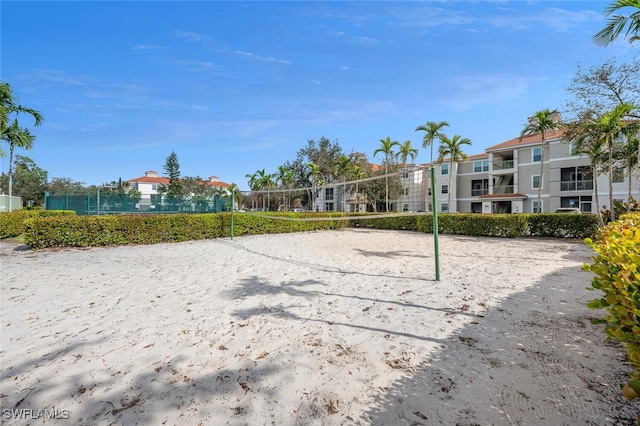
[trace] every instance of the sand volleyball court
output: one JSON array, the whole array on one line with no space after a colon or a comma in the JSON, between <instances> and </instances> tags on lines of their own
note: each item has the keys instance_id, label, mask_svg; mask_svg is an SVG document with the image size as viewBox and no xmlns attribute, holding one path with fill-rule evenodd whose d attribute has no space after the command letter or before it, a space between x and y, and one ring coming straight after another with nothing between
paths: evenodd
<instances>
[{"instance_id":1,"label":"sand volleyball court","mask_svg":"<svg viewBox=\"0 0 640 426\"><path fill-rule=\"evenodd\" d=\"M441 282L435 282L433 236L420 233L355 229L260 236L145 246L31 251L9 241L0 242L1 288L0 400L3 424L148 425L635 425L640 406L621 397L617 386L628 378L621 346L605 342L602 327L589 322L604 313L588 310L584 304L599 294L586 291L592 276L580 269L592 253L583 243L571 241L440 236Z\"/></svg>"}]
</instances>

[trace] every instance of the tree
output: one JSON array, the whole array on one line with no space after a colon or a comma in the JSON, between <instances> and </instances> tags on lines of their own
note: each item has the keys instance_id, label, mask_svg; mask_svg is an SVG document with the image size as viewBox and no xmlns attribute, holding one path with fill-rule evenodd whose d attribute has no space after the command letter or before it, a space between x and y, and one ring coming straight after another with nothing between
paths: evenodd
<instances>
[{"instance_id":1,"label":"tree","mask_svg":"<svg viewBox=\"0 0 640 426\"><path fill-rule=\"evenodd\" d=\"M8 190L10 201L9 210L11 210L11 197L13 194L13 153L15 148L22 148L28 150L32 148L35 138L26 127L20 127L17 117L20 114L26 114L31 116L34 120L34 126L40 126L43 120L42 115L37 111L33 109L25 107L19 104L17 98L13 93L10 84L5 82L0 82L0 141L6 141L9 145L9 178Z\"/></svg>"},{"instance_id":2,"label":"tree","mask_svg":"<svg viewBox=\"0 0 640 426\"><path fill-rule=\"evenodd\" d=\"M541 134L540 174L538 187L537 204L537 212L542 214L541 199L541 193L543 184L544 168L544 155L546 139L545 138L546 134L562 127L562 125L559 119L559 114L557 110L543 109L545 110L537 111L529 120L529 124L521 131L520 140L527 135Z\"/></svg>"},{"instance_id":3,"label":"tree","mask_svg":"<svg viewBox=\"0 0 640 426\"><path fill-rule=\"evenodd\" d=\"M297 153L297 157L294 163L296 178L306 177L305 169L309 163L317 164L319 170L320 180L324 179L328 183L332 182L334 175L334 166L338 159L343 153L342 149L337 141L332 142L323 135L317 142L311 138L307 142L307 146L301 149ZM305 186L299 180L298 186Z\"/></svg>"},{"instance_id":4,"label":"tree","mask_svg":"<svg viewBox=\"0 0 640 426\"><path fill-rule=\"evenodd\" d=\"M311 178L312 193L310 199L310 210L314 210L315 206L316 192L316 187L320 178L320 169L318 165L311 162L306 165L310 169L309 174Z\"/></svg>"},{"instance_id":5,"label":"tree","mask_svg":"<svg viewBox=\"0 0 640 426\"><path fill-rule=\"evenodd\" d=\"M598 184L599 167L604 149L604 141L595 134L589 124L590 120L582 120L584 121L565 123L565 138L569 141L575 144L574 154L584 155L588 157L593 177L595 201L597 212L600 208ZM598 214L600 224L605 225L601 214Z\"/></svg>"},{"instance_id":6,"label":"tree","mask_svg":"<svg viewBox=\"0 0 640 426\"><path fill-rule=\"evenodd\" d=\"M639 145L640 141L639 133L634 135L629 133L629 136L625 136L626 141L622 144L619 144L619 149L614 154L615 159L626 172L628 187L628 193L627 197L629 201L632 199L632 179L634 168L635 167L640 165L639 161L640 149ZM628 210L631 210L631 203L628 203ZM639 190L640 188L640 173L638 174L639 180Z\"/></svg>"},{"instance_id":7,"label":"tree","mask_svg":"<svg viewBox=\"0 0 640 426\"><path fill-rule=\"evenodd\" d=\"M85 182L75 181L71 178L67 177L55 177L50 180L47 190L51 193L65 193L77 191L81 191L85 189Z\"/></svg>"},{"instance_id":8,"label":"tree","mask_svg":"<svg viewBox=\"0 0 640 426\"><path fill-rule=\"evenodd\" d=\"M251 204L252 202L251 208L256 208L257 201L257 197L254 197L253 191L257 191L260 187L260 185L259 178L257 173L252 173L254 174L247 174L244 176L248 178L248 182L249 188L252 192L251 197Z\"/></svg>"},{"instance_id":9,"label":"tree","mask_svg":"<svg viewBox=\"0 0 640 426\"><path fill-rule=\"evenodd\" d=\"M363 169L360 165L354 165L351 171L351 177L356 181L355 186L355 195L356 199L355 210L357 213L360 209L359 202L359 185L358 181L365 178L367 175Z\"/></svg>"},{"instance_id":10,"label":"tree","mask_svg":"<svg viewBox=\"0 0 640 426\"><path fill-rule=\"evenodd\" d=\"M450 139L445 135L441 135L439 138L441 143L438 149L438 162L441 163L448 157L450 166L448 173L449 174L448 181L448 198L447 211L451 212L451 188L454 162L465 161L469 158L462 149L463 145L471 145L471 140L467 138L463 138L459 135L455 135Z\"/></svg>"},{"instance_id":11,"label":"tree","mask_svg":"<svg viewBox=\"0 0 640 426\"><path fill-rule=\"evenodd\" d=\"M343 192L342 196L343 204L343 211L347 212L346 211L346 181L352 169L353 165L351 159L347 156L343 154L338 159L334 167L336 177L342 177L343 187Z\"/></svg>"},{"instance_id":12,"label":"tree","mask_svg":"<svg viewBox=\"0 0 640 426\"><path fill-rule=\"evenodd\" d=\"M613 200L613 159L614 144L621 139L630 140L634 138L640 130L640 122L628 120L629 114L640 107L632 104L624 103L617 106L613 109L586 121L583 126L584 133L592 136L592 138L597 139L607 148L607 166L609 193L609 208L611 212L611 220L615 220L615 212Z\"/></svg>"},{"instance_id":13,"label":"tree","mask_svg":"<svg viewBox=\"0 0 640 426\"><path fill-rule=\"evenodd\" d=\"M417 127L414 131L423 131L426 133L423 137L423 148L431 147L430 160L430 164L434 163L433 162L433 148L435 141L445 135L441 131L442 128L449 126L449 123L445 121L436 122L432 121L428 121L423 125Z\"/></svg>"},{"instance_id":14,"label":"tree","mask_svg":"<svg viewBox=\"0 0 640 426\"><path fill-rule=\"evenodd\" d=\"M385 158L385 175L388 175L388 167L390 159L394 157L394 153L393 148L400 145L398 141L392 141L390 137L388 137L379 141L381 145L380 148L376 149L373 154L374 157L380 153L384 154ZM389 177L385 176L385 196L386 212L390 211L389 210L389 193L388 178Z\"/></svg>"},{"instance_id":15,"label":"tree","mask_svg":"<svg viewBox=\"0 0 640 426\"><path fill-rule=\"evenodd\" d=\"M630 62L618 63L615 58L611 58L602 64L585 69L579 65L576 73L566 90L570 96L567 100L565 107L569 114L571 120L578 121L589 116L601 114L612 109L617 105L624 103L640 104L640 63L640 58L637 57ZM640 114L636 114L634 118L640 118Z\"/></svg>"},{"instance_id":16,"label":"tree","mask_svg":"<svg viewBox=\"0 0 640 426\"><path fill-rule=\"evenodd\" d=\"M165 163L164 168L165 173L169 179L169 183L167 188L165 188L167 195L172 198L182 197L182 190L180 176L180 167L177 155L173 150L170 155L166 159Z\"/></svg>"},{"instance_id":17,"label":"tree","mask_svg":"<svg viewBox=\"0 0 640 426\"><path fill-rule=\"evenodd\" d=\"M283 190L283 206L286 212L289 208L288 201L287 192L285 192L285 189L290 189L295 182L294 176L292 171L284 165L278 166L278 172L276 176L277 182L279 182L282 190Z\"/></svg>"},{"instance_id":18,"label":"tree","mask_svg":"<svg viewBox=\"0 0 640 426\"><path fill-rule=\"evenodd\" d=\"M38 167L32 159L26 156L16 155L15 164L15 170L13 180L15 195L21 197L24 203L32 202L33 205L42 206L44 203L44 194L48 186L48 173L44 170ZM1 177L0 187L3 191L8 189L9 181L9 176L3 173Z\"/></svg>"},{"instance_id":19,"label":"tree","mask_svg":"<svg viewBox=\"0 0 640 426\"><path fill-rule=\"evenodd\" d=\"M411 140L407 140L401 144L399 150L398 154L397 154L400 161L402 163L403 169L406 169L406 164L409 157L413 161L417 156L419 151L411 145ZM403 191L403 196L406 196L407 189L406 188L406 179L403 179L404 184Z\"/></svg>"},{"instance_id":20,"label":"tree","mask_svg":"<svg viewBox=\"0 0 640 426\"><path fill-rule=\"evenodd\" d=\"M0 81L0 135L4 141L4 132L9 126L11 119L19 114L29 114L34 120L34 126L40 126L44 119L42 115L37 110L25 107L19 104L17 98L14 94L9 83Z\"/></svg>"},{"instance_id":21,"label":"tree","mask_svg":"<svg viewBox=\"0 0 640 426\"><path fill-rule=\"evenodd\" d=\"M592 41L599 46L606 47L618 37L626 27L626 32L625 37L629 37L629 42L640 40L640 0L617 0L605 8L604 15L610 17L605 27L593 36ZM621 14L611 16L613 13L620 11L626 8L630 8L629 16L625 16Z\"/></svg>"},{"instance_id":22,"label":"tree","mask_svg":"<svg viewBox=\"0 0 640 426\"><path fill-rule=\"evenodd\" d=\"M29 129L25 128L20 128L17 120L14 120L10 126L5 131L3 135L4 140L9 144L9 172L8 176L9 180L8 191L10 198L13 194L13 161L14 151L16 147L28 150L32 148L35 136L30 133Z\"/></svg>"}]
</instances>

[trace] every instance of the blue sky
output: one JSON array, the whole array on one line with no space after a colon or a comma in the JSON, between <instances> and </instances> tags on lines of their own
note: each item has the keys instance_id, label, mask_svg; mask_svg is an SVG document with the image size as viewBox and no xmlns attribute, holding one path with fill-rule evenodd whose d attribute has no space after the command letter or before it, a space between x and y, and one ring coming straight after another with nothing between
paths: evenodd
<instances>
[{"instance_id":1,"label":"blue sky","mask_svg":"<svg viewBox=\"0 0 640 426\"><path fill-rule=\"evenodd\" d=\"M429 153L421 147L422 134L414 129L427 121L449 121L446 133L471 139L467 154L481 153L487 147L518 136L530 115L541 108L563 109L569 85L579 63L585 66L601 63L613 56L623 59L638 53L638 48L621 39L608 48L596 47L590 37L603 27L606 1L420 1L407 2L289 1L218 2L120 1L59 2L1 1L1 79L10 83L21 104L37 109L46 117L43 126L31 129L37 137L33 150L15 152L30 157L52 177L67 177L90 184L140 177L147 169L162 172L166 157L174 150L178 156L183 176L217 177L247 189L246 175L263 168L272 173L310 140L323 136L339 142L345 152L360 151L371 158L381 139L409 140L421 150L416 162L429 162ZM8 158L2 158L2 171L8 171Z\"/></svg>"}]
</instances>

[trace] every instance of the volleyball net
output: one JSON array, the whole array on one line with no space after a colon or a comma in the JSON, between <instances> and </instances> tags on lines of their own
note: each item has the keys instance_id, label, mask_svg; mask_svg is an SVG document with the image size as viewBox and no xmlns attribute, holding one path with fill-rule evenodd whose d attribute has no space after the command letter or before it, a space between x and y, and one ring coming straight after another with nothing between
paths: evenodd
<instances>
[{"instance_id":1,"label":"volleyball net","mask_svg":"<svg viewBox=\"0 0 640 426\"><path fill-rule=\"evenodd\" d=\"M330 183L319 182L306 187L291 187L284 185L241 192L239 209L245 212L260 212L262 216L267 212L304 212L327 213L346 213L350 216L376 217L423 214L429 210L430 205L427 167L412 167L400 171L354 180L336 180ZM280 218L284 216L274 216Z\"/></svg>"}]
</instances>

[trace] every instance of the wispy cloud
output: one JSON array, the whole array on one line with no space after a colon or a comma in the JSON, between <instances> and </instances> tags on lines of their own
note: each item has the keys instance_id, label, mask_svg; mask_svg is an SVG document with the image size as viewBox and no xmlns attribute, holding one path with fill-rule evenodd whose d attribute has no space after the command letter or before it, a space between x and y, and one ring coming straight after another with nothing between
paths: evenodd
<instances>
[{"instance_id":1,"label":"wispy cloud","mask_svg":"<svg viewBox=\"0 0 640 426\"><path fill-rule=\"evenodd\" d=\"M277 58L273 57L267 57L252 53L240 50L236 50L237 54L242 56L264 62L275 63L287 65L291 63L291 61Z\"/></svg>"},{"instance_id":2,"label":"wispy cloud","mask_svg":"<svg viewBox=\"0 0 640 426\"><path fill-rule=\"evenodd\" d=\"M211 40L210 36L206 34L186 31L175 30L174 34L177 38L184 39L190 42L202 42Z\"/></svg>"},{"instance_id":3,"label":"wispy cloud","mask_svg":"<svg viewBox=\"0 0 640 426\"><path fill-rule=\"evenodd\" d=\"M197 72L214 70L216 68L214 63L210 61L204 61L183 59L169 58L156 58L157 62L180 69L184 71Z\"/></svg>"},{"instance_id":4,"label":"wispy cloud","mask_svg":"<svg viewBox=\"0 0 640 426\"><path fill-rule=\"evenodd\" d=\"M490 103L499 103L510 102L521 98L528 93L530 86L535 83L538 79L516 75L502 74L481 74L479 75L465 75L451 79L446 86L454 88L456 90L447 91L447 94L441 101L452 108L460 110L465 110L480 105Z\"/></svg>"},{"instance_id":5,"label":"wispy cloud","mask_svg":"<svg viewBox=\"0 0 640 426\"><path fill-rule=\"evenodd\" d=\"M574 11L558 8L548 8L540 10L532 11L526 14L508 9L503 10L486 18L485 22L493 26L501 28L509 28L515 30L522 30L542 26L561 32L566 32L579 26L585 23L602 21L602 14L593 10L586 9L578 11Z\"/></svg>"},{"instance_id":6,"label":"wispy cloud","mask_svg":"<svg viewBox=\"0 0 640 426\"><path fill-rule=\"evenodd\" d=\"M87 83L90 78L89 76L75 75L63 71L50 69L38 68L30 71L27 76L31 79L38 80L42 82L47 82L70 86L81 86Z\"/></svg>"},{"instance_id":7,"label":"wispy cloud","mask_svg":"<svg viewBox=\"0 0 640 426\"><path fill-rule=\"evenodd\" d=\"M148 44L140 44L140 43L135 45L130 49L135 50L158 50L165 49L168 47L158 45Z\"/></svg>"}]
</instances>

